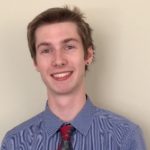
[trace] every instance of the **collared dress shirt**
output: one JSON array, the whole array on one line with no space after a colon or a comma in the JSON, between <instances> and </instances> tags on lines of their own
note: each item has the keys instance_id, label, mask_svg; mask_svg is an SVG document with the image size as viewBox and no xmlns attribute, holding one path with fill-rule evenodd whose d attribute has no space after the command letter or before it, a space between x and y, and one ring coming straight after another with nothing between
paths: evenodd
<instances>
[{"instance_id":1,"label":"collared dress shirt","mask_svg":"<svg viewBox=\"0 0 150 150\"><path fill-rule=\"evenodd\" d=\"M69 122L74 126L76 130L73 135L72 140L73 149L76 150L146 150L144 142L140 128L135 124L131 122L125 118L103 109L98 108L92 104L91 100L88 98L82 110L78 114L73 121ZM60 134L58 131L60 127L64 122L61 120L51 112L46 104L46 109L42 112L31 119L25 122L6 133L1 146L1 150L57 150L58 145L60 141Z\"/></svg>"}]
</instances>

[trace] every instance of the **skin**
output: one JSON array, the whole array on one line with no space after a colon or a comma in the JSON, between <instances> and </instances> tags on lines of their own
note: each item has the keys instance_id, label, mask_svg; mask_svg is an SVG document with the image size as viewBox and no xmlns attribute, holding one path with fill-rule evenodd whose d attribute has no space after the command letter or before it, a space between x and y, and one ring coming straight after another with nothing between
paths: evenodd
<instances>
[{"instance_id":1,"label":"skin","mask_svg":"<svg viewBox=\"0 0 150 150\"><path fill-rule=\"evenodd\" d=\"M57 116L64 121L69 121L73 120L80 111L84 105L86 100L85 93L86 95L85 84L85 65L91 63L93 58L93 52L92 48L88 48L88 54L85 58L84 54L83 45L80 37L77 31L77 27L75 23L69 22L64 22L62 23L58 23L48 24L41 26L36 30L35 35L36 43L35 41L36 51L36 60L34 63L35 66L47 88L48 101L48 105L52 112Z\"/></svg>"}]
</instances>

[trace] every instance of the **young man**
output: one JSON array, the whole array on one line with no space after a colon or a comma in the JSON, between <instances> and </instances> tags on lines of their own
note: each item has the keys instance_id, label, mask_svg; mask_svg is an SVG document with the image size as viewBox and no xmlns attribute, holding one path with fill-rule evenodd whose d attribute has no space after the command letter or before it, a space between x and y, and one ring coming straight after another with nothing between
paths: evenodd
<instances>
[{"instance_id":1,"label":"young man","mask_svg":"<svg viewBox=\"0 0 150 150\"><path fill-rule=\"evenodd\" d=\"M91 27L86 23L82 14L76 7L72 10L66 7L64 8L51 8L42 13L32 20L28 26L28 42L32 58L35 66L47 88L48 102L47 100L46 108L43 112L13 129L6 134L2 144L1 150L77 150L145 150L144 142L139 127L133 123L122 117L105 110L100 109L93 105L90 99L86 94L85 83L85 75L88 65L92 63L94 56L94 46L91 35Z\"/></svg>"}]
</instances>

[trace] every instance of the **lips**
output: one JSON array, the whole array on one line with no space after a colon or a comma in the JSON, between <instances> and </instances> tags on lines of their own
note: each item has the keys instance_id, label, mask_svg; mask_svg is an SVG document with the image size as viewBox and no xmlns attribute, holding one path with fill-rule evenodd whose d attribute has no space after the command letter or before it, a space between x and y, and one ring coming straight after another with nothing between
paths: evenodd
<instances>
[{"instance_id":1,"label":"lips","mask_svg":"<svg viewBox=\"0 0 150 150\"><path fill-rule=\"evenodd\" d=\"M66 80L71 76L73 72L72 71L69 71L65 72L55 73L51 75L53 78L54 79L60 81Z\"/></svg>"}]
</instances>

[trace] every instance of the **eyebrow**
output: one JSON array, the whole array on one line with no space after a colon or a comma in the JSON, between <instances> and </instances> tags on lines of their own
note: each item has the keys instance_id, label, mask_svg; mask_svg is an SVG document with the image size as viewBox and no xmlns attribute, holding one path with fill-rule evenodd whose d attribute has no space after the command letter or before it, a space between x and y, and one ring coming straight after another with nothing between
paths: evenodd
<instances>
[{"instance_id":1,"label":"eyebrow","mask_svg":"<svg viewBox=\"0 0 150 150\"><path fill-rule=\"evenodd\" d=\"M37 45L37 49L41 46L47 46L51 45L51 44L47 42L43 42Z\"/></svg>"},{"instance_id":2,"label":"eyebrow","mask_svg":"<svg viewBox=\"0 0 150 150\"><path fill-rule=\"evenodd\" d=\"M64 39L62 42L62 43L66 43L71 41L78 42L80 41L74 38L66 38L68 39Z\"/></svg>"},{"instance_id":3,"label":"eyebrow","mask_svg":"<svg viewBox=\"0 0 150 150\"><path fill-rule=\"evenodd\" d=\"M79 40L78 40L74 38L69 38L62 40L61 43L67 43L71 41L73 41L79 43ZM37 49L41 46L48 46L53 45L51 43L47 42L42 42L37 45Z\"/></svg>"}]
</instances>

